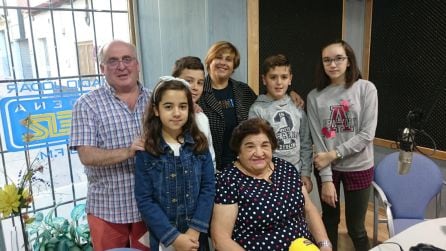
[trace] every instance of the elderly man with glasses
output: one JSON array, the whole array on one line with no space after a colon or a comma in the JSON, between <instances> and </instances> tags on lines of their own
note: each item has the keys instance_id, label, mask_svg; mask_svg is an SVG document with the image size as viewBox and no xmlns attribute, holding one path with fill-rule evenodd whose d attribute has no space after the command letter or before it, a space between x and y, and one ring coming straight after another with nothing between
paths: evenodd
<instances>
[{"instance_id":1,"label":"elderly man with glasses","mask_svg":"<svg viewBox=\"0 0 446 251\"><path fill-rule=\"evenodd\" d=\"M87 209L88 218L94 250L104 250L122 247L130 247L145 250L150 250L138 241L147 230L138 210L134 196L134 182L135 152L142 149L139 139L141 130L140 126L145 106L148 102L149 92L138 80L140 67L134 46L124 41L114 40L102 47L98 54L101 73L105 75L106 82L103 86L80 97L73 108L70 148L77 150L80 160L85 167L85 172L88 178Z\"/></svg>"}]
</instances>

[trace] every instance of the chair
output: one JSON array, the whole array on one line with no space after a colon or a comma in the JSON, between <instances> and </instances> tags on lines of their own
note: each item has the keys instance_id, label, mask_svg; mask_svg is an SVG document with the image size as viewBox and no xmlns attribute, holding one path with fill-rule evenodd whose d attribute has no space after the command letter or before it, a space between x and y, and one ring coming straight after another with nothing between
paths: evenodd
<instances>
[{"instance_id":1,"label":"chair","mask_svg":"<svg viewBox=\"0 0 446 251\"><path fill-rule=\"evenodd\" d=\"M387 223L390 238L391 237L407 228L424 220L425 212L428 205L433 198L437 196L436 213L436 217L438 217L441 205L441 188L444 183L442 174L438 166L431 160L423 155L416 153L413 154L413 160L409 173L402 175L398 174L398 163L399 153L395 152L386 156L376 167L375 170L373 185L374 191L374 223L373 244L377 245L378 223ZM387 219L380 219L378 214L379 204L380 200L385 207Z\"/></svg>"}]
</instances>

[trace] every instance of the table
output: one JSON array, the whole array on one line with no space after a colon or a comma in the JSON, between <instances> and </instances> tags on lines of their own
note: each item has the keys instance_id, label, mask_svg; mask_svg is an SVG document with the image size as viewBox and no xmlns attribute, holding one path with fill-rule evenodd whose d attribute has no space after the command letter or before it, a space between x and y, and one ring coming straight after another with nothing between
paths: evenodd
<instances>
[{"instance_id":1,"label":"table","mask_svg":"<svg viewBox=\"0 0 446 251\"><path fill-rule=\"evenodd\" d=\"M385 241L381 244L370 250L373 251L398 251L400 250L398 246L394 244L384 244L387 242L395 242L401 245L404 251L408 251L410 247L415 246L419 243L424 243L433 245L439 248L446 249L446 217L441 218L431 219L422 222L410 227L389 239Z\"/></svg>"}]
</instances>

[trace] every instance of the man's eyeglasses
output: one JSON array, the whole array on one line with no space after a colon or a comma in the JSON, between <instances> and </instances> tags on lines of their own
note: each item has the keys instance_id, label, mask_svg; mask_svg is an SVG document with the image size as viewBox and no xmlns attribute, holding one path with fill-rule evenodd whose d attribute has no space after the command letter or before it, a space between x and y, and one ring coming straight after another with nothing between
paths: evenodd
<instances>
[{"instance_id":1,"label":"man's eyeglasses","mask_svg":"<svg viewBox=\"0 0 446 251\"><path fill-rule=\"evenodd\" d=\"M323 64L326 66L330 66L332 63L333 62L334 62L336 66L337 65L341 64L346 58L347 60L347 56L337 56L333 58L331 58L327 57L322 59Z\"/></svg>"},{"instance_id":2,"label":"man's eyeglasses","mask_svg":"<svg viewBox=\"0 0 446 251\"><path fill-rule=\"evenodd\" d=\"M105 62L106 65L112 68L114 68L118 67L121 62L125 66L129 66L133 63L136 58L128 56L124 56L122 59L118 59L114 58L110 59Z\"/></svg>"}]
</instances>

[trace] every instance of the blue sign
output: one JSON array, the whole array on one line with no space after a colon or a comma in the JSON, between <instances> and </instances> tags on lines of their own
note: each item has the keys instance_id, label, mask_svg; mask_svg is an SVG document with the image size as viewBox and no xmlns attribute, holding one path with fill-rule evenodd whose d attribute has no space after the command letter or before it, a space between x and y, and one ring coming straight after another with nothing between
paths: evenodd
<instances>
[{"instance_id":1,"label":"blue sign","mask_svg":"<svg viewBox=\"0 0 446 251\"><path fill-rule=\"evenodd\" d=\"M5 138L7 151L22 151L26 149L31 149L55 145L68 143L71 125L72 112L72 108L77 99L81 95L78 93L61 93L57 94L32 96L24 96L4 98L0 100L1 113Z\"/></svg>"},{"instance_id":2,"label":"blue sign","mask_svg":"<svg viewBox=\"0 0 446 251\"><path fill-rule=\"evenodd\" d=\"M46 80L48 81L28 82L23 82L11 83L6 85L7 92L8 94L13 93L31 92L42 93L47 91L54 92L85 92L94 88L98 88L104 84L104 79L99 79L97 78L92 80L90 79L70 79L66 80L60 84L56 81Z\"/></svg>"}]
</instances>

